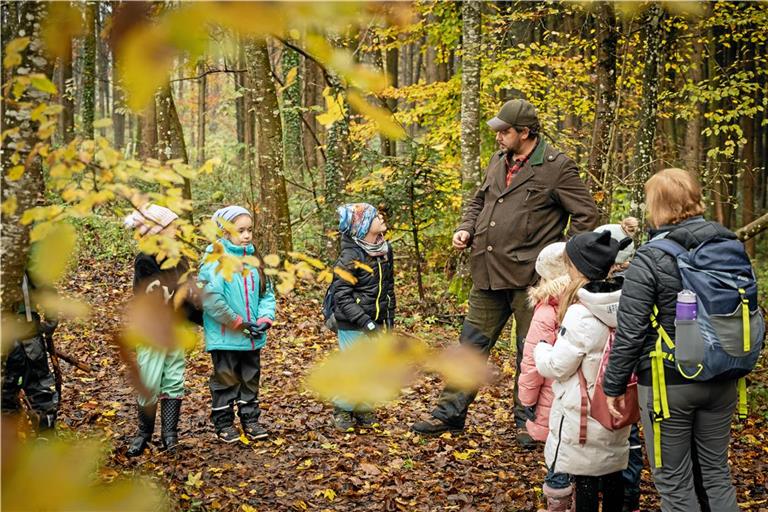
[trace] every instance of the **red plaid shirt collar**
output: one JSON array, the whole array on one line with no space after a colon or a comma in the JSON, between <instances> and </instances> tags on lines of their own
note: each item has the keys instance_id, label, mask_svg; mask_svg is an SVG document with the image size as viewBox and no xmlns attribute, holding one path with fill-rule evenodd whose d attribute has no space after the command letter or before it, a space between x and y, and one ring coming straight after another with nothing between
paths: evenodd
<instances>
[{"instance_id":1,"label":"red plaid shirt collar","mask_svg":"<svg viewBox=\"0 0 768 512\"><path fill-rule=\"evenodd\" d=\"M513 178L516 174L525 164L529 159L538 146L539 142L538 140L537 143L531 151L525 156L519 159L512 160L510 164L510 157L513 156L512 153L508 154L506 161L507 161L506 186L509 187L511 183Z\"/></svg>"}]
</instances>

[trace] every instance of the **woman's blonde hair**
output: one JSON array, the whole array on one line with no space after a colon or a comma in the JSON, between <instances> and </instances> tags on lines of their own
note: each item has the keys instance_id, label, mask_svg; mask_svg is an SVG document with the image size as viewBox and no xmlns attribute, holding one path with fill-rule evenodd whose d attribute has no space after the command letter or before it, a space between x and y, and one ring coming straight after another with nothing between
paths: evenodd
<instances>
[{"instance_id":1,"label":"woman's blonde hair","mask_svg":"<svg viewBox=\"0 0 768 512\"><path fill-rule=\"evenodd\" d=\"M558 324L561 324L563 320L568 308L578 300L578 291L584 286L589 283L589 279L579 272L579 277L571 280L565 287L562 293L558 306ZM566 268L576 268L566 252L564 252L563 256Z\"/></svg>"},{"instance_id":2,"label":"woman's blonde hair","mask_svg":"<svg viewBox=\"0 0 768 512\"><path fill-rule=\"evenodd\" d=\"M703 214L705 209L702 199L701 187L697 180L690 172L677 168L669 168L656 173L645 183L646 209L647 219L652 226L657 227L668 224L675 224L691 217Z\"/></svg>"}]
</instances>

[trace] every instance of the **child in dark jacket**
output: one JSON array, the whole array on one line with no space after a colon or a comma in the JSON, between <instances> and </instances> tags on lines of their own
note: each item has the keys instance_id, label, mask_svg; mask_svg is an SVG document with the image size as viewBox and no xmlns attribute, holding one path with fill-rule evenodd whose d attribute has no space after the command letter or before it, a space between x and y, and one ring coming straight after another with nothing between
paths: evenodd
<instances>
[{"instance_id":1,"label":"child in dark jacket","mask_svg":"<svg viewBox=\"0 0 768 512\"><path fill-rule=\"evenodd\" d=\"M340 349L345 351L365 335L383 329L392 329L394 321L396 305L392 247L385 239L386 225L376 208L366 203L352 203L337 208L341 238L341 252L335 266L352 275L353 279L345 278L336 273L333 284L334 302L333 313L338 325L338 337ZM362 404L352 405L337 401L334 414L334 425L338 430L345 431L354 426L356 422L362 426L369 426L376 422L376 417L370 407Z\"/></svg>"},{"instance_id":2,"label":"child in dark jacket","mask_svg":"<svg viewBox=\"0 0 768 512\"><path fill-rule=\"evenodd\" d=\"M184 389L185 355L184 349L180 347L168 349L146 346L138 346L136 353L139 375L144 386L152 395L148 397L137 396L139 430L126 451L126 456L133 457L142 454L150 442L154 431L158 401L161 409L161 439L164 450L170 450L178 446L178 426ZM189 269L188 262L183 257L175 267L162 269L163 260L158 261L155 255L139 253L134 260L134 271L133 288L135 296L146 296L169 308L173 307L173 297L182 285L181 280ZM176 232L174 222L178 217L172 210L161 206L150 204L130 214L125 220L126 227L136 229L140 236L163 235L174 238ZM180 306L181 313L189 321L202 324L201 312L189 299L185 299ZM158 313L158 322L164 318Z\"/></svg>"},{"instance_id":3,"label":"child in dark jacket","mask_svg":"<svg viewBox=\"0 0 768 512\"><path fill-rule=\"evenodd\" d=\"M259 423L260 411L258 397L261 367L260 360L261 349L266 345L267 331L274 321L276 305L274 292L261 267L257 267L243 261L240 269L228 280L219 267L219 260L209 261L212 253L222 251L228 255L240 258L259 257L252 242L253 219L249 211L239 206L228 206L214 213L213 218L223 233L221 238L206 249L206 258L200 270L199 280L205 284L203 301L206 350L211 354L214 370L210 380L212 400L212 418L218 439L226 443L237 442L241 434L234 426L234 408L235 402L244 434L254 440L268 438L268 433Z\"/></svg>"}]
</instances>

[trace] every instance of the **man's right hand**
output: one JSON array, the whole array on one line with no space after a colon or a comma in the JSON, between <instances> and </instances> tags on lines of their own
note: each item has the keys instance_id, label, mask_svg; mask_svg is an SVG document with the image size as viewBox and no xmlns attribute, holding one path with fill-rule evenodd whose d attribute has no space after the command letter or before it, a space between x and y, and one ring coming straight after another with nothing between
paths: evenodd
<instances>
[{"instance_id":1,"label":"man's right hand","mask_svg":"<svg viewBox=\"0 0 768 512\"><path fill-rule=\"evenodd\" d=\"M456 232L455 231L452 242L455 249L461 250L466 249L471 236L469 232L465 230L460 230Z\"/></svg>"}]
</instances>

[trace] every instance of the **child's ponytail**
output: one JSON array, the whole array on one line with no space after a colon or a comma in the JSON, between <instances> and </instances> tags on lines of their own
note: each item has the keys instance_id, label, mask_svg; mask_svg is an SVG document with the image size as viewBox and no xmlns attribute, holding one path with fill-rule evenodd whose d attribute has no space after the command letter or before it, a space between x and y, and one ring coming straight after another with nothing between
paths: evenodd
<instances>
[{"instance_id":1,"label":"child's ponytail","mask_svg":"<svg viewBox=\"0 0 768 512\"><path fill-rule=\"evenodd\" d=\"M578 291L590 281L579 272L579 277L570 281L563 291L558 307L558 323L561 324L568 308L578 300ZM565 250L563 253L563 257L566 267L575 267Z\"/></svg>"}]
</instances>

